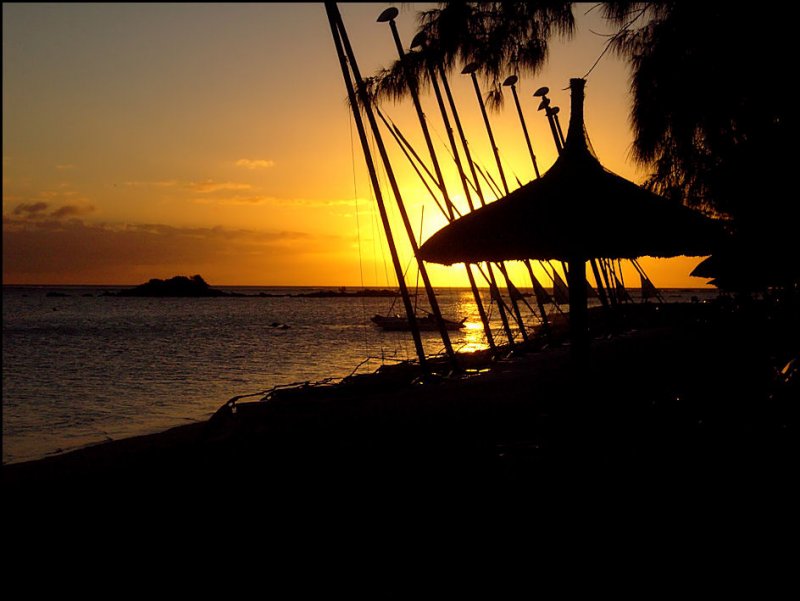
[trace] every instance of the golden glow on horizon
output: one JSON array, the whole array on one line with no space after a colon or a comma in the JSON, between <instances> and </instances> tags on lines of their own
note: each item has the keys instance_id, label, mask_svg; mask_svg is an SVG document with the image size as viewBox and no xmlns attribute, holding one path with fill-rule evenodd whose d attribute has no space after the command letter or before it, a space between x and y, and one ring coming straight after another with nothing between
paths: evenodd
<instances>
[{"instance_id":1,"label":"golden glow on horizon","mask_svg":"<svg viewBox=\"0 0 800 601\"><path fill-rule=\"evenodd\" d=\"M395 280L358 139L345 100L345 90L322 5L265 3L249 5L3 4L4 103L3 162L3 283L137 284L150 278L200 274L212 285L298 285L393 286ZM518 91L541 172L553 164L557 155L545 119L529 95L534 88L548 84L553 102L568 110L567 79L584 74L604 44L596 16L576 13L580 34L570 42L553 44L549 66L534 80L521 76ZM636 182L643 178L627 160L630 141L626 68L609 56L594 71L587 85L586 123L596 152L606 167ZM374 21L386 4L342 4L340 8L363 73L368 76L396 59L390 32ZM423 241L448 222L393 141L384 131L414 236ZM512 98L502 111L489 116L511 190L535 177ZM450 81L474 159L500 183L471 80L455 72ZM462 214L468 209L435 102L428 96L422 100L450 195ZM640 261L656 285L701 287L706 282L687 275L702 258ZM382 107L423 157L427 154L413 107L406 101ZM411 250L390 189L385 184L384 198L409 284L416 276ZM464 267L429 266L435 286L467 286ZM402 5L397 23L406 45L415 31L416 13L425 5ZM511 265L514 281L524 289L530 284L523 266ZM496 198L481 181L487 200ZM80 37L72 25L82 22Z\"/></svg>"}]
</instances>

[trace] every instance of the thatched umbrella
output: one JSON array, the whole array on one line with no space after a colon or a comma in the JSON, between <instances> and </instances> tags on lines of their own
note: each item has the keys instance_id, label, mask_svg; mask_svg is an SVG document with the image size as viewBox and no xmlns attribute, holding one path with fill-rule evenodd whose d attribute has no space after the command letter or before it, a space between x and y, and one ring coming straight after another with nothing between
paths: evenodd
<instances>
[{"instance_id":1,"label":"thatched umbrella","mask_svg":"<svg viewBox=\"0 0 800 601\"><path fill-rule=\"evenodd\" d=\"M592 258L634 258L642 256L666 257L707 255L713 251L721 232L712 220L680 204L658 196L605 169L591 151L584 129L583 106L585 79L572 79L570 124L564 148L557 161L542 177L532 181L506 196L453 222L432 236L420 249L421 257L427 261L448 264L468 262L534 259L567 261L573 342L585 341L587 330L585 262Z\"/></svg>"},{"instance_id":2,"label":"thatched umbrella","mask_svg":"<svg viewBox=\"0 0 800 601\"><path fill-rule=\"evenodd\" d=\"M780 239L772 241L749 241L740 237L733 237L700 264L689 274L695 277L713 278L711 283L723 290L739 292L751 292L764 291L771 287L796 287L800 282L800 262L797 252L792 253L788 248L786 242Z\"/></svg>"}]
</instances>

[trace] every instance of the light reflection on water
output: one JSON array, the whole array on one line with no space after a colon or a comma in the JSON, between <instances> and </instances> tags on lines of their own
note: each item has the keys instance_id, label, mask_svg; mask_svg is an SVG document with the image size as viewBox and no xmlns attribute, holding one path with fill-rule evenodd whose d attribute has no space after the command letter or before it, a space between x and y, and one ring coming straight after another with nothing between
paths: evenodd
<instances>
[{"instance_id":1,"label":"light reflection on water","mask_svg":"<svg viewBox=\"0 0 800 601\"><path fill-rule=\"evenodd\" d=\"M486 338L483 325L480 321L480 317L478 315L478 321L469 321L465 322L465 327L462 331L464 339L464 342L460 348L461 352L475 352L487 349L489 348ZM477 305L473 303L474 312L477 314Z\"/></svg>"},{"instance_id":2,"label":"light reflection on water","mask_svg":"<svg viewBox=\"0 0 800 601\"><path fill-rule=\"evenodd\" d=\"M374 313L388 313L392 300L385 298L308 298L286 297L211 298L191 299L100 297L103 287L44 288L3 287L3 463L19 461L104 440L152 432L193 421L205 420L232 396L271 389L275 385L346 377L364 361L359 373L374 371L384 362L414 358L414 347L409 333L380 331L368 320ZM438 297L445 318L466 319L466 327L450 334L454 349L464 352L486 349L487 344L475 301L470 290L445 290ZM424 332L422 341L427 353L443 353L443 343L436 332ZM249 294L306 292L320 289L237 289ZM491 323L497 342L505 341L496 313ZM49 297L45 293L56 290L69 296ZM484 306L491 310L484 291Z\"/></svg>"}]
</instances>

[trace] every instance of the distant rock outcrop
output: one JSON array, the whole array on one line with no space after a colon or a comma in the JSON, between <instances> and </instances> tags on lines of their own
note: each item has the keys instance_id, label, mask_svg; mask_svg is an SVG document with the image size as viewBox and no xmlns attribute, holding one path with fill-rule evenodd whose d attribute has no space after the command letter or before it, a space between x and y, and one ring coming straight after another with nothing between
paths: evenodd
<instances>
[{"instance_id":1,"label":"distant rock outcrop","mask_svg":"<svg viewBox=\"0 0 800 601\"><path fill-rule=\"evenodd\" d=\"M210 287L199 274L191 277L176 276L167 280L153 279L132 289L121 290L116 294L120 296L149 297L212 297L231 296L231 294Z\"/></svg>"},{"instance_id":2,"label":"distant rock outcrop","mask_svg":"<svg viewBox=\"0 0 800 601\"><path fill-rule=\"evenodd\" d=\"M232 291L228 292L211 288L199 274L191 277L181 276L175 276L167 280L154 279L133 288L120 290L116 293L106 291L100 296L147 297L291 297L319 298L338 297L394 297L399 296L399 291L382 289L366 289L349 292L343 286L336 290L321 290L313 292L297 293L270 293L260 292L256 294L248 294ZM59 294L51 292L52 297Z\"/></svg>"}]
</instances>

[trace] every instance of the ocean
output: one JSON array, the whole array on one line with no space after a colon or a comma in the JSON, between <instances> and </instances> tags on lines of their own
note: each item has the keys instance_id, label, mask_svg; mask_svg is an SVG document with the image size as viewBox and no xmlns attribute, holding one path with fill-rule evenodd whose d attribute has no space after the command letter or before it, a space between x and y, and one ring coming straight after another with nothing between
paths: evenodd
<instances>
[{"instance_id":1,"label":"ocean","mask_svg":"<svg viewBox=\"0 0 800 601\"><path fill-rule=\"evenodd\" d=\"M374 314L403 313L402 301L386 297L296 296L336 288L240 287L215 287L248 296L205 298L138 298L107 295L122 289L114 286L3 286L3 464L31 460L114 439L156 432L178 425L206 420L231 397L268 391L275 386L306 382L336 381L353 373L368 373L385 364L415 357L414 345L408 332L383 332L369 321ZM444 316L451 319L467 318L465 329L450 334L454 349L468 351L487 347L472 293L467 289L443 289L436 292ZM711 299L718 293L708 289L661 289L666 302ZM442 353L442 343L436 332L422 332L427 354ZM498 341L502 341L502 326L495 312L491 317ZM488 291L484 291L484 303L488 310Z\"/></svg>"}]
</instances>

